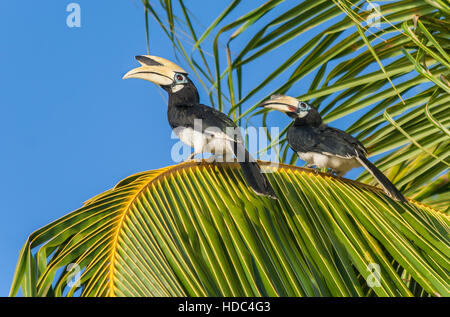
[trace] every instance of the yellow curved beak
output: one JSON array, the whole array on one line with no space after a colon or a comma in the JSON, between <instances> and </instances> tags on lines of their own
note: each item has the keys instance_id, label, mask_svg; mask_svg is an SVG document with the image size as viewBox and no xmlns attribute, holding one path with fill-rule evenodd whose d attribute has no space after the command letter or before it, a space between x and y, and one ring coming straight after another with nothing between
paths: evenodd
<instances>
[{"instance_id":1,"label":"yellow curved beak","mask_svg":"<svg viewBox=\"0 0 450 317\"><path fill-rule=\"evenodd\" d=\"M299 102L296 98L284 95L273 95L270 99L259 105L261 107L263 107L269 109L277 110L285 113L290 112L295 112L297 111Z\"/></svg>"},{"instance_id":2,"label":"yellow curved beak","mask_svg":"<svg viewBox=\"0 0 450 317\"><path fill-rule=\"evenodd\" d=\"M174 81L174 77L176 73L182 73L186 74L187 72L177 65L170 61L160 57L147 55L141 55L135 57L137 61L141 64L141 66L133 69L126 73L123 77L123 79L136 78L146 80L162 86L171 85Z\"/></svg>"}]
</instances>

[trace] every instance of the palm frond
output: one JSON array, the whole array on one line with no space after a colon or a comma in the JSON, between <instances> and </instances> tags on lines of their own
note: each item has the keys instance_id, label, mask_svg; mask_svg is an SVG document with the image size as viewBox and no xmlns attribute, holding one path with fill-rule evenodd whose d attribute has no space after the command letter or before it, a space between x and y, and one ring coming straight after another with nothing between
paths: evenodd
<instances>
[{"instance_id":1,"label":"palm frond","mask_svg":"<svg viewBox=\"0 0 450 317\"><path fill-rule=\"evenodd\" d=\"M282 164L276 168L261 162L278 196L278 201L256 195L246 186L238 163L212 164L186 163L128 177L110 190L89 200L80 208L31 234L21 251L10 295L15 296L20 288L24 296L319 296L449 296L449 219L445 214L412 200L405 204L393 201L377 188L326 174L316 174L310 170ZM74 268L78 268L79 279L74 279Z\"/></svg>"},{"instance_id":2,"label":"palm frond","mask_svg":"<svg viewBox=\"0 0 450 317\"><path fill-rule=\"evenodd\" d=\"M432 174L425 169L421 179L423 186L431 186L437 177L447 172L450 161L447 150L438 155L432 155L434 147L449 148L449 136L445 129L450 121L449 105L450 25L448 21L449 6L445 1L403 0L378 3L350 0L285 2L281 1L267 1L250 10L242 9L241 1L233 1L198 37L195 32L202 27L193 23L195 16L183 0L174 1L168 0L163 3L170 3L171 14L178 17L173 23L160 20L169 6L156 4L152 7L147 3L146 8L164 29L177 48L181 48L181 42L191 42L191 53L180 55L192 68L208 94L211 104L228 113L238 124L248 124L250 119L260 118L262 126L268 124L266 112L257 110L257 105L272 94L282 93L293 95L318 107L327 123L352 115L352 122L347 131L355 135L368 147L370 156L381 155L376 163L384 171L398 168L419 154L425 153ZM271 143L281 145L281 162L294 162L298 159L289 149L283 133ZM265 77L246 80L246 67L263 64L268 73ZM375 184L372 176L365 171L357 180ZM240 17L231 19L230 15L238 12ZM279 55L286 48L292 53ZM411 184L402 182L401 186L409 188ZM221 43L227 33L229 39ZM375 17L377 24L369 23Z\"/></svg>"}]
</instances>

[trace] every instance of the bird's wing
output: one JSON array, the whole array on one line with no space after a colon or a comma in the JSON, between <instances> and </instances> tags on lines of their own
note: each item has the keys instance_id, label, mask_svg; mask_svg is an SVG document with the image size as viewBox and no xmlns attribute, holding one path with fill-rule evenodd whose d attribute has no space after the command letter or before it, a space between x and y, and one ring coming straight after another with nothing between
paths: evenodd
<instances>
[{"instance_id":1,"label":"bird's wing","mask_svg":"<svg viewBox=\"0 0 450 317\"><path fill-rule=\"evenodd\" d=\"M294 126L291 126L288 131L288 142L291 148L296 152L312 152L317 150L317 146L321 140L311 127L303 127L299 128Z\"/></svg>"},{"instance_id":2,"label":"bird's wing","mask_svg":"<svg viewBox=\"0 0 450 317\"><path fill-rule=\"evenodd\" d=\"M291 148L296 152L312 152L337 156L345 158L351 158L360 155L365 155L366 151L363 145L355 138L341 130L323 125L319 127L307 127L297 128L293 127L288 136Z\"/></svg>"},{"instance_id":3,"label":"bird's wing","mask_svg":"<svg viewBox=\"0 0 450 317\"><path fill-rule=\"evenodd\" d=\"M231 119L222 112L211 107L199 104L195 106L193 110L197 118L203 119L207 127L208 126L216 126L220 128L231 127L236 127L236 126L232 119Z\"/></svg>"},{"instance_id":4,"label":"bird's wing","mask_svg":"<svg viewBox=\"0 0 450 317\"><path fill-rule=\"evenodd\" d=\"M240 143L242 142L242 137L239 130L234 122L227 116L223 113L213 108L203 105L199 104L194 106L192 112L196 119L202 119L202 132L210 135L217 138L221 138L229 140L233 142L236 141Z\"/></svg>"},{"instance_id":5,"label":"bird's wing","mask_svg":"<svg viewBox=\"0 0 450 317\"><path fill-rule=\"evenodd\" d=\"M322 125L319 129L323 129L326 136L330 135L337 136L341 139L346 141L345 142L352 145L353 149L357 150L358 152L362 154L367 155L367 150L361 142L357 139L351 135L339 129L327 126L328 125Z\"/></svg>"}]
</instances>

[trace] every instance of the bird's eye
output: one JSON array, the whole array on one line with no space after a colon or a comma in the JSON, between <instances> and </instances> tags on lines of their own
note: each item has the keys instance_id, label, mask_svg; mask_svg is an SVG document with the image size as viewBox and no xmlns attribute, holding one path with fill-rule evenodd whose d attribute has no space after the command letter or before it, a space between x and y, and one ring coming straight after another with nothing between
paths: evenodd
<instances>
[{"instance_id":1,"label":"bird's eye","mask_svg":"<svg viewBox=\"0 0 450 317\"><path fill-rule=\"evenodd\" d=\"M185 77L181 74L176 74L176 76L175 77L178 82L184 81Z\"/></svg>"},{"instance_id":2,"label":"bird's eye","mask_svg":"<svg viewBox=\"0 0 450 317\"><path fill-rule=\"evenodd\" d=\"M300 104L300 108L303 109L307 108L306 107L306 104L302 102Z\"/></svg>"}]
</instances>

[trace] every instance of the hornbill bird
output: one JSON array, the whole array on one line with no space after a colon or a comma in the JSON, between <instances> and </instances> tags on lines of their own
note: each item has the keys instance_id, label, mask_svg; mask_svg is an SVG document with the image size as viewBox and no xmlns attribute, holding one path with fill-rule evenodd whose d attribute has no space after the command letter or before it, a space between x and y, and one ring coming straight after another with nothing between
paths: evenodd
<instances>
[{"instance_id":1,"label":"hornbill bird","mask_svg":"<svg viewBox=\"0 0 450 317\"><path fill-rule=\"evenodd\" d=\"M155 83L167 91L169 97L168 106L168 120L171 127L180 140L194 149L188 160L193 158L197 154L207 152L229 158L234 154L238 159L246 181L256 194L263 195L276 199L276 195L267 178L261 171L259 166L244 147L242 138L234 122L223 113L211 107L200 104L198 91L185 70L170 61L156 56L143 55L134 57L142 65L124 74L123 79L134 78L143 79Z\"/></svg>"},{"instance_id":2,"label":"hornbill bird","mask_svg":"<svg viewBox=\"0 0 450 317\"><path fill-rule=\"evenodd\" d=\"M336 128L330 127L323 123L320 115L317 110L306 103L289 96L281 95L275 95L259 106L280 111L295 119L292 125L287 132L287 138L289 146L297 153L299 157L307 163L309 167L314 166L318 168L329 168L339 176L343 176L351 169L362 165L367 169L378 182L384 190L386 194L395 200L406 202L405 198L400 192L378 168L367 159L367 150L357 139L343 131Z\"/></svg>"}]
</instances>

